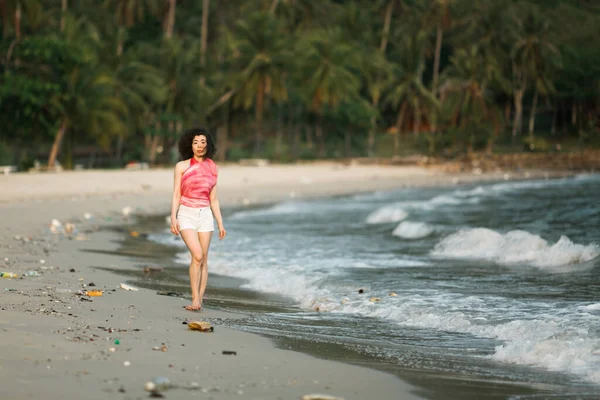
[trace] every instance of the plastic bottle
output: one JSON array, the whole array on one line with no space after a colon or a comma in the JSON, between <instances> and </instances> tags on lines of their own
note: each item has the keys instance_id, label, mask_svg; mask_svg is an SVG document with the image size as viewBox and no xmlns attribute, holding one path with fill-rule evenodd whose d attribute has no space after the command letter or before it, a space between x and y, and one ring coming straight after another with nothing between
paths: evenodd
<instances>
[{"instance_id":1,"label":"plastic bottle","mask_svg":"<svg viewBox=\"0 0 600 400\"><path fill-rule=\"evenodd\" d=\"M0 275L1 277L6 278L17 278L18 276L18 274L10 272L1 272Z\"/></svg>"}]
</instances>

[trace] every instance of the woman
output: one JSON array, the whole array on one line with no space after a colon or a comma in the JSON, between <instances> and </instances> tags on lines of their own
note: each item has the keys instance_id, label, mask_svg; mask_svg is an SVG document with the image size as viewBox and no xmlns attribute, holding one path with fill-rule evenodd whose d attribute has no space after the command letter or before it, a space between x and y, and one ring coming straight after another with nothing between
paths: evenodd
<instances>
[{"instance_id":1,"label":"woman","mask_svg":"<svg viewBox=\"0 0 600 400\"><path fill-rule=\"evenodd\" d=\"M203 128L193 128L184 132L177 144L182 160L175 165L174 184L171 211L171 231L175 236L180 234L191 255L191 263L189 268L190 284L192 295L192 303L184 308L192 311L201 310L204 293L206 288L208 275L207 262L210 243L214 229L213 215L216 220L221 241L226 235L226 231L223 225L216 185L218 174L218 168L212 159L216 150L212 136L208 130Z\"/></svg>"}]
</instances>

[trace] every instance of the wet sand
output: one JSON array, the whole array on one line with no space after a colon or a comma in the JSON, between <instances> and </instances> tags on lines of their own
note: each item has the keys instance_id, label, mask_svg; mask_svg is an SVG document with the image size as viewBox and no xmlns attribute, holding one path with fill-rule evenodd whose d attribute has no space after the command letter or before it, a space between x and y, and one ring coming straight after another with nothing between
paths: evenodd
<instances>
[{"instance_id":1,"label":"wet sand","mask_svg":"<svg viewBox=\"0 0 600 400\"><path fill-rule=\"evenodd\" d=\"M424 388L407 383L396 376L369 368L316 358L302 353L277 348L269 339L227 328L218 321L242 316L208 308L200 313L192 313L181 308L189 301L178 297L160 296L153 290L126 291L118 287L125 279L109 269L140 269L139 258L113 255L122 236L101 227L127 224L137 214L169 214L173 170L143 171L87 171L39 174L13 174L0 177L0 270L20 274L18 279L0 279L0 332L0 392L5 399L108 398L133 399L149 397L143 385L153 377L167 377L175 387L163 393L167 398L258 399L298 399L309 393L322 393L347 399L405 399L432 398ZM218 195L224 207L242 207L294 198L326 196L414 186L436 185L502 179L505 174L448 174L415 167L353 166L320 163L294 166L245 167L234 165L221 166ZM215 331L207 333L189 330L186 321L204 319L213 323ZM50 232L52 219L75 224L75 231L68 234ZM517 179L548 176L544 171L529 171L508 177ZM101 297L82 296L76 292L92 289L104 290ZM28 271L36 271L40 276L22 276ZM223 350L236 351L236 355L223 355Z\"/></svg>"}]
</instances>

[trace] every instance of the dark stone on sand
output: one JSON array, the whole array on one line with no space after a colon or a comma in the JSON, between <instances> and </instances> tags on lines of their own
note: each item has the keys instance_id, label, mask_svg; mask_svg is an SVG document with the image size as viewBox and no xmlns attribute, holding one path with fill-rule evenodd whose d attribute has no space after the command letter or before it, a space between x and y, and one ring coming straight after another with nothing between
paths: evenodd
<instances>
[{"instance_id":1,"label":"dark stone on sand","mask_svg":"<svg viewBox=\"0 0 600 400\"><path fill-rule=\"evenodd\" d=\"M237 352L235 351L223 350L222 353L224 355L237 355Z\"/></svg>"}]
</instances>

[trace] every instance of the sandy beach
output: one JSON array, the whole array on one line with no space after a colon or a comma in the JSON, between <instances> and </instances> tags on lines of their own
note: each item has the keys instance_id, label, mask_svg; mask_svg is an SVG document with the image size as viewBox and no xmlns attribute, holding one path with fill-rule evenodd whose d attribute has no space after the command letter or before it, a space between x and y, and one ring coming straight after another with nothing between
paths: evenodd
<instances>
[{"instance_id":1,"label":"sandy beach","mask_svg":"<svg viewBox=\"0 0 600 400\"><path fill-rule=\"evenodd\" d=\"M209 309L192 314L181 307L188 301L177 297L160 296L149 290L130 291L119 288L124 278L96 267L119 269L140 269L139 261L110 254L118 247L119 234L99 228L109 225L125 225L139 214L169 214L173 176L170 169L135 171L85 171L37 174L18 173L0 177L0 270L19 274L17 279L1 279L0 316L0 394L2 399L104 399L108 398L135 399L149 397L143 385L154 377L167 377L174 387L163 393L166 398L257 399L299 399L306 395L319 393L346 399L403 399L442 398L422 387L414 386L392 375L362 367L320 359L296 352L276 348L269 339L220 326L218 321L242 316ZM296 198L309 198L416 186L449 185L476 181L549 177L545 171L449 174L419 167L367 166L320 163L292 166L269 166L261 167L225 165L220 168L219 195L222 207L244 207ZM212 321L215 332L190 331L185 322L204 319ZM61 222L59 230L71 222L77 230L70 234L52 233L50 229L53 218ZM80 296L77 291L102 289L102 297ZM39 276L24 276L28 271L36 271Z\"/></svg>"}]
</instances>

